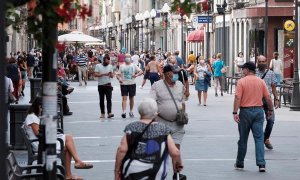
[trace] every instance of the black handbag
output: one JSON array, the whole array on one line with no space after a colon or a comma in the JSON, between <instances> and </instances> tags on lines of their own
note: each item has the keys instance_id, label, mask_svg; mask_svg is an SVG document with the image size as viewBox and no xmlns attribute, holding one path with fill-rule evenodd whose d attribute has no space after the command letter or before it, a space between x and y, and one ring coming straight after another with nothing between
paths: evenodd
<instances>
[{"instance_id":1,"label":"black handbag","mask_svg":"<svg viewBox=\"0 0 300 180\"><path fill-rule=\"evenodd\" d=\"M165 80L164 82L170 94L175 105L177 111L176 116L176 123L179 125L183 125L188 124L188 119L189 121L188 114L184 111L186 110L180 109L178 108L177 104L173 95L169 87L166 82Z\"/></svg>"}]
</instances>

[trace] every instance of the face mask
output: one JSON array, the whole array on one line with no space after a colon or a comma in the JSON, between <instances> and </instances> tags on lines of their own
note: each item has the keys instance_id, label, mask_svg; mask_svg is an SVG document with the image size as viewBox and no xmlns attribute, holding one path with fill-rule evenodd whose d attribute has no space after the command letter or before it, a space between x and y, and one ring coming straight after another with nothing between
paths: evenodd
<instances>
[{"instance_id":1,"label":"face mask","mask_svg":"<svg viewBox=\"0 0 300 180\"><path fill-rule=\"evenodd\" d=\"M129 58L125 58L125 62L128 63L132 62L131 61L131 59Z\"/></svg>"},{"instance_id":2,"label":"face mask","mask_svg":"<svg viewBox=\"0 0 300 180\"><path fill-rule=\"evenodd\" d=\"M262 71L266 69L267 68L266 64L258 64L257 66L260 71Z\"/></svg>"},{"instance_id":3,"label":"face mask","mask_svg":"<svg viewBox=\"0 0 300 180\"><path fill-rule=\"evenodd\" d=\"M179 78L178 74L173 74L173 75L172 79L171 79L174 84L178 79Z\"/></svg>"},{"instance_id":4,"label":"face mask","mask_svg":"<svg viewBox=\"0 0 300 180\"><path fill-rule=\"evenodd\" d=\"M106 66L110 63L103 62L103 66Z\"/></svg>"},{"instance_id":5,"label":"face mask","mask_svg":"<svg viewBox=\"0 0 300 180\"><path fill-rule=\"evenodd\" d=\"M204 64L206 62L204 60L200 60L199 62L200 64Z\"/></svg>"}]
</instances>

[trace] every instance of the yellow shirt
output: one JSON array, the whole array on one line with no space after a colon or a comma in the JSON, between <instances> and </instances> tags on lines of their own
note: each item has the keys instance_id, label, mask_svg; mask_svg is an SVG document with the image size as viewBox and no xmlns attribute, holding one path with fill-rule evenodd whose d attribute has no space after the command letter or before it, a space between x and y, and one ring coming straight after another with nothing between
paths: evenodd
<instances>
[{"instance_id":1,"label":"yellow shirt","mask_svg":"<svg viewBox=\"0 0 300 180\"><path fill-rule=\"evenodd\" d=\"M190 54L188 57L188 62L191 64L195 63L196 57L194 54Z\"/></svg>"}]
</instances>

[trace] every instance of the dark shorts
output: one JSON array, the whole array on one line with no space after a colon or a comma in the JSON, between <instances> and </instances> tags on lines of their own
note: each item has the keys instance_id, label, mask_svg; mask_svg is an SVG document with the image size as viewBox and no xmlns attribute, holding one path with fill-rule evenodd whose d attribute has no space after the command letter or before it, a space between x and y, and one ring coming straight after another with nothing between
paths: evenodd
<instances>
[{"instance_id":1,"label":"dark shorts","mask_svg":"<svg viewBox=\"0 0 300 180\"><path fill-rule=\"evenodd\" d=\"M131 84L133 85L121 85L121 95L124 96L134 97L136 94L136 84Z\"/></svg>"},{"instance_id":2,"label":"dark shorts","mask_svg":"<svg viewBox=\"0 0 300 180\"><path fill-rule=\"evenodd\" d=\"M146 71L144 75L144 80L149 79L149 72Z\"/></svg>"}]
</instances>

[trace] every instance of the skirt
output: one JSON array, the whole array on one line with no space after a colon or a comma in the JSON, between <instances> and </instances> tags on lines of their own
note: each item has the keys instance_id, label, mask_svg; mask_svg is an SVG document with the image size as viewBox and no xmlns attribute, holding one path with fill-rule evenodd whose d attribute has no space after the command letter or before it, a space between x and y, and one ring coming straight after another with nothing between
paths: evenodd
<instances>
[{"instance_id":1,"label":"skirt","mask_svg":"<svg viewBox=\"0 0 300 180\"><path fill-rule=\"evenodd\" d=\"M197 91L202 91L207 92L208 88L208 84L206 83L204 79L202 80L196 80L195 85L196 92Z\"/></svg>"}]
</instances>

